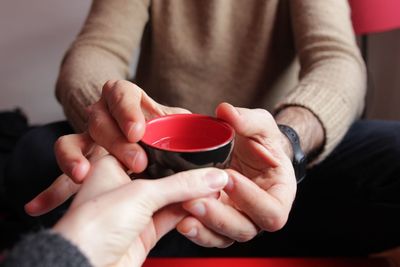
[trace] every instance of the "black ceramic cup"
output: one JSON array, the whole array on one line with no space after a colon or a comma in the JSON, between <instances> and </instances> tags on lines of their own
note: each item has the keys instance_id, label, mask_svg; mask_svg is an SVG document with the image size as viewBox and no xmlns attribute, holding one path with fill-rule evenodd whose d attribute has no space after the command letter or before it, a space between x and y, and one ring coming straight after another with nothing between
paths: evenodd
<instances>
[{"instance_id":1,"label":"black ceramic cup","mask_svg":"<svg viewBox=\"0 0 400 267\"><path fill-rule=\"evenodd\" d=\"M149 162L146 170L147 174L151 178L159 178L167 176L177 172L198 168L209 167L225 168L229 164L230 158L234 143L234 130L230 125L223 121L213 117L197 114L177 114L158 117L147 122L144 136L140 142L147 154Z\"/></svg>"}]
</instances>

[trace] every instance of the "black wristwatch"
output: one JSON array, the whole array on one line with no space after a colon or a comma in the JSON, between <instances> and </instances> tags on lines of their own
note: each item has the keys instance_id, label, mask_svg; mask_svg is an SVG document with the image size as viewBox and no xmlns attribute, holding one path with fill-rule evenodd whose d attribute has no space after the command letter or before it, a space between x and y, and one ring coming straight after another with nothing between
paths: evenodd
<instances>
[{"instance_id":1,"label":"black wristwatch","mask_svg":"<svg viewBox=\"0 0 400 267\"><path fill-rule=\"evenodd\" d=\"M278 126L280 130L289 140L291 144L293 152L293 158L292 162L296 177L297 183L299 183L305 178L306 172L306 167L307 161L306 156L301 147L300 143L300 139L298 135L294 129L286 125L280 125L282 124L278 125Z\"/></svg>"}]
</instances>

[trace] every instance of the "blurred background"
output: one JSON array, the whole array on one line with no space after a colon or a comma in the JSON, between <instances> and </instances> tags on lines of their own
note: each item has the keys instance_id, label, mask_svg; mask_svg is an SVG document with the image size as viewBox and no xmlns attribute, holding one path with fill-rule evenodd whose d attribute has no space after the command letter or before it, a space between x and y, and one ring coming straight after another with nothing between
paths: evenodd
<instances>
[{"instance_id":1,"label":"blurred background","mask_svg":"<svg viewBox=\"0 0 400 267\"><path fill-rule=\"evenodd\" d=\"M55 99L54 87L62 57L71 42L78 33L88 11L91 0L38 0L34 1L18 0L1 0L0 7L0 110L11 109L20 106L29 119L29 123L38 124L64 119L61 107Z\"/></svg>"},{"instance_id":2,"label":"blurred background","mask_svg":"<svg viewBox=\"0 0 400 267\"><path fill-rule=\"evenodd\" d=\"M78 32L84 20L90 5L91 0L38 0L34 1L18 0L1 0L0 9L0 110L12 109L16 107L21 107L28 117L31 124L40 124L60 120L64 118L63 112L54 95L54 88L60 63L65 51ZM368 65L370 76L371 91L368 98L367 118L372 118L400 120L400 30L386 30L381 32L369 33L366 40ZM397 11L400 17L400 10Z\"/></svg>"}]
</instances>

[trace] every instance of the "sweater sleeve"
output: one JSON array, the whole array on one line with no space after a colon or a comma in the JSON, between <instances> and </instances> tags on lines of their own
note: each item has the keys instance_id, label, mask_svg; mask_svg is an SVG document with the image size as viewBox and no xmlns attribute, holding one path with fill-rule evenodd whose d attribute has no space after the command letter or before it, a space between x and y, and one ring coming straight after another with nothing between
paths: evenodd
<instances>
[{"instance_id":1,"label":"sweater sleeve","mask_svg":"<svg viewBox=\"0 0 400 267\"><path fill-rule=\"evenodd\" d=\"M129 71L134 52L138 49L144 29L149 17L148 11L150 0L94 0L82 30L67 52L62 63L56 87L56 95L64 110L65 115L76 131L83 131L86 127L86 107L98 100L101 94L102 85L109 79L128 79Z\"/></svg>"},{"instance_id":2,"label":"sweater sleeve","mask_svg":"<svg viewBox=\"0 0 400 267\"><path fill-rule=\"evenodd\" d=\"M366 88L366 74L365 67L357 46L351 23L349 6L346 0L326 0L322 1L308 0L292 0L290 3L294 37L301 67L299 83L277 106L277 110L293 105L301 106L310 110L321 121L325 135L325 142L322 152L316 161L320 161L328 155L340 141L354 120L362 113Z\"/></svg>"},{"instance_id":3,"label":"sweater sleeve","mask_svg":"<svg viewBox=\"0 0 400 267\"><path fill-rule=\"evenodd\" d=\"M5 267L35 267L39 266L46 267L90 267L92 266L87 258L82 254L78 248L58 234L53 233L49 231L42 231L37 233L28 235L13 248L13 249L2 264Z\"/></svg>"}]
</instances>

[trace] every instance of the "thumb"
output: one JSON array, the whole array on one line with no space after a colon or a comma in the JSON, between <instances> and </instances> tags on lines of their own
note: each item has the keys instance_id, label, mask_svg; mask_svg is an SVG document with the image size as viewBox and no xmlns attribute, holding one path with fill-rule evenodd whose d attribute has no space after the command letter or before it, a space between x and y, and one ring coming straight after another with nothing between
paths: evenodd
<instances>
[{"instance_id":1,"label":"thumb","mask_svg":"<svg viewBox=\"0 0 400 267\"><path fill-rule=\"evenodd\" d=\"M202 168L204 169L199 169L182 172L173 175L166 178L150 181L147 194L145 194L148 198L153 199L151 208L154 212L167 205L174 203L186 201L191 199L204 197L219 191L223 189L228 182L228 175L224 170L213 168Z\"/></svg>"},{"instance_id":2,"label":"thumb","mask_svg":"<svg viewBox=\"0 0 400 267\"><path fill-rule=\"evenodd\" d=\"M273 117L269 112L263 109L249 109L245 108L235 107L227 103L222 103L216 108L216 113L217 117L225 121L231 125L239 135L252 138L255 136L267 137L271 137L275 135L279 130Z\"/></svg>"},{"instance_id":3,"label":"thumb","mask_svg":"<svg viewBox=\"0 0 400 267\"><path fill-rule=\"evenodd\" d=\"M271 166L278 166L279 164L276 155L275 144L281 142L276 140L280 140L280 132L273 116L267 111L263 109L251 109L235 107L227 103L221 103L216 110L217 117L227 122L232 126L239 137L245 137L238 140L245 140L245 143L253 146L258 156L263 158ZM240 142L237 142L238 147Z\"/></svg>"}]
</instances>

